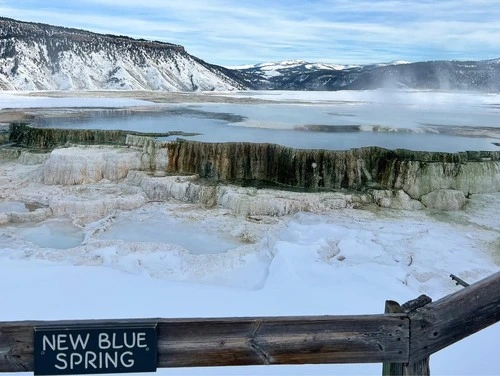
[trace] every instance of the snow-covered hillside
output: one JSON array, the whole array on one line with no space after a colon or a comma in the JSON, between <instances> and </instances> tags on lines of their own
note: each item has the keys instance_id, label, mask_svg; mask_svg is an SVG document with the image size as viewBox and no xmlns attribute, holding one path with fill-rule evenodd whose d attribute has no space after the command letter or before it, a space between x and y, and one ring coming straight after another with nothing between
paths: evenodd
<instances>
[{"instance_id":1,"label":"snow-covered hillside","mask_svg":"<svg viewBox=\"0 0 500 376\"><path fill-rule=\"evenodd\" d=\"M245 89L244 85L230 70L209 64L187 53L182 46L172 44L133 39L121 36L101 35L80 30L17 21L0 17L0 90L92 90L113 89L136 90L142 89L176 91L221 90Z\"/></svg>"}]
</instances>

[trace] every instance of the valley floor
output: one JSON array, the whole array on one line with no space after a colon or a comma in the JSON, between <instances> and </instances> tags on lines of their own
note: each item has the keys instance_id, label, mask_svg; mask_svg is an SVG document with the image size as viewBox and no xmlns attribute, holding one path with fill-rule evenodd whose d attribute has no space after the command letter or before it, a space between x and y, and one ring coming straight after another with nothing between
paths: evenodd
<instances>
[{"instance_id":1,"label":"valley floor","mask_svg":"<svg viewBox=\"0 0 500 376\"><path fill-rule=\"evenodd\" d=\"M45 163L26 165L17 160L0 160L0 283L7 287L3 293L0 321L148 317L204 317L357 314L382 313L386 298L403 303L424 293L436 300L459 289L448 276L452 273L472 283L500 270L500 193L472 195L464 211L451 212L431 211L401 211L376 208L362 209L313 210L285 216L242 215L233 210L174 200L150 201L142 189L126 179L115 182L105 180L86 185L44 185L40 177ZM432 375L500 375L498 349L500 334L499 323L432 356L430 362ZM372 375L381 373L381 364L356 365L292 366L180 369L160 369L158 375ZM134 105L138 103L117 100L113 105Z\"/></svg>"}]
</instances>

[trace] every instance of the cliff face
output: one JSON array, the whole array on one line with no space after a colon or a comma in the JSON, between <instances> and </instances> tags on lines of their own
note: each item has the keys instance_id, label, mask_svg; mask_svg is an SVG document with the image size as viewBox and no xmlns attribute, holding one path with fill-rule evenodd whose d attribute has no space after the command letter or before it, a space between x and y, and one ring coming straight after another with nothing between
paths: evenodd
<instances>
[{"instance_id":1,"label":"cliff face","mask_svg":"<svg viewBox=\"0 0 500 376\"><path fill-rule=\"evenodd\" d=\"M500 152L472 152L450 153L391 150L375 147L362 148L345 151L313 150L299 150L272 144L236 143L207 143L188 141L158 141L140 134L130 135L115 131L62 130L37 129L24 125L12 125L10 138L20 145L42 147L61 145L67 142L88 144L90 140L106 140L125 147L92 148L83 153L81 149L56 149L46 163L44 178L45 184L76 184L103 179L115 180L124 178L131 170L140 170L151 173L157 178L167 175L197 175L212 186L221 183L229 183L246 186L273 187L297 191L316 192L345 190L363 192L372 192L372 200L381 206L408 209L417 209L422 207L451 208L460 209L465 204L467 195L478 193L500 192ZM158 181L147 181L151 197L175 196L167 186L157 186ZM190 181L176 186L191 192L185 185L191 186Z\"/></svg>"},{"instance_id":2,"label":"cliff face","mask_svg":"<svg viewBox=\"0 0 500 376\"><path fill-rule=\"evenodd\" d=\"M151 141L151 137L167 137L183 132L147 133L143 133L130 131L114 130L108 130L68 129L46 128L40 128L32 127L25 123L12 123L3 137L11 143L20 145L32 148L49 149L69 143L73 143L89 145L101 145L105 144L124 145L127 137L131 135L140 135L143 137L147 136Z\"/></svg>"},{"instance_id":3,"label":"cliff face","mask_svg":"<svg viewBox=\"0 0 500 376\"><path fill-rule=\"evenodd\" d=\"M265 182L283 187L296 188L312 191L347 189L360 190L368 188L385 189L402 189L411 197L416 199L437 189L457 189L465 193L492 192L500 191L500 152L475 152L453 153L417 152L402 150L393 151L375 147L354 149L348 151L298 150L271 144L227 143L216 143L212 144L184 141L169 143L168 150L168 173L195 173L205 178L221 181L243 182L247 184L254 182Z\"/></svg>"},{"instance_id":4,"label":"cliff face","mask_svg":"<svg viewBox=\"0 0 500 376\"><path fill-rule=\"evenodd\" d=\"M138 40L123 36L103 35L80 30L35 23L23 22L0 17L0 90L92 90L113 89L136 90L140 89L176 91L219 90L245 89L246 85L232 72L224 68L209 64L187 53L181 45L143 40Z\"/></svg>"}]
</instances>

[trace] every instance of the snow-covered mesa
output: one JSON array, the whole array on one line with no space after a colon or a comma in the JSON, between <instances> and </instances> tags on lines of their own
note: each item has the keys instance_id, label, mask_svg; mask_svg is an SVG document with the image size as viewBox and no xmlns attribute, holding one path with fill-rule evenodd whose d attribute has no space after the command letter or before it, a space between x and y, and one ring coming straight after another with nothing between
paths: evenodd
<instances>
[{"instance_id":1,"label":"snow-covered mesa","mask_svg":"<svg viewBox=\"0 0 500 376\"><path fill-rule=\"evenodd\" d=\"M0 320L44 320L98 318L310 315L382 313L386 298L404 302L424 293L436 300L460 289L448 277L451 272L472 283L500 270L500 193L473 194L463 210L448 212L436 210L391 210L372 205L353 210L349 195L296 193L221 185L216 187L204 186L194 177L155 176L144 171L132 156L141 152L131 146L127 151L110 147L85 147L58 149L45 159L25 153L21 159L0 161L0 282L10 287L3 292ZM497 324L433 355L430 362L432 375L498 375L497 345L500 328ZM282 375L381 374L381 364L339 365L177 369L159 369L161 375Z\"/></svg>"},{"instance_id":2,"label":"snow-covered mesa","mask_svg":"<svg viewBox=\"0 0 500 376\"><path fill-rule=\"evenodd\" d=\"M246 86L225 74L219 67L206 63L187 53L182 46L172 44L133 39L131 38L91 33L83 30L68 29L47 25L30 23L6 19L0 19L1 28L2 70L0 74L0 90L154 90L177 91L226 90L242 89Z\"/></svg>"},{"instance_id":3,"label":"snow-covered mesa","mask_svg":"<svg viewBox=\"0 0 500 376\"><path fill-rule=\"evenodd\" d=\"M105 51L96 51L87 56L80 56L70 51L61 53L59 57L59 70L54 75L49 66L40 67L36 63L36 55L47 56L47 50L45 46L36 45L34 49L25 43L20 42L17 47L23 63L20 67L17 74L9 78L9 82L0 82L7 90L139 90L143 89L177 91L212 90L234 90L238 84L222 81L218 75L202 66L188 55L177 54L176 58L154 60L153 57L147 57L149 61L147 67L139 66L133 61L133 57L125 55L120 57L118 61L109 58L109 53ZM31 72L37 72L36 77L31 77ZM26 81L26 77L32 78Z\"/></svg>"}]
</instances>

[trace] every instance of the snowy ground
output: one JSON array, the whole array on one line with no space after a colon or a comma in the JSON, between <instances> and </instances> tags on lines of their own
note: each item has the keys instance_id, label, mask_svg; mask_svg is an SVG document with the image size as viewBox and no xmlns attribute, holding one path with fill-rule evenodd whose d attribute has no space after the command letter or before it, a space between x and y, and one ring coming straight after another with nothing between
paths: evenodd
<instances>
[{"instance_id":1,"label":"snowy ground","mask_svg":"<svg viewBox=\"0 0 500 376\"><path fill-rule=\"evenodd\" d=\"M453 272L468 282L474 282L500 270L500 194L474 195L463 212L367 210L342 209L325 213L303 213L282 217L240 217L228 210L178 202L152 202L127 211L112 211L99 218L84 218L77 211L64 218L51 218L41 222L0 225L0 283L8 287L3 291L0 321L35 319L42 320L92 318L257 316L382 313L386 298L402 303L424 293L436 300L461 288L453 284L448 275ZM500 375L498 354L500 323L431 356L432 375ZM26 166L9 161L0 161L0 212L26 212L23 202L41 200L63 200L74 196L79 186L42 186L36 179L39 166ZM157 373L167 375L284 375L381 374L381 364L342 365L177 369L161 369ZM89 197L97 199L108 192L139 195L120 184L103 182L86 188ZM126 105L130 102L116 100L113 105ZM95 104L104 107L109 98Z\"/></svg>"}]
</instances>

